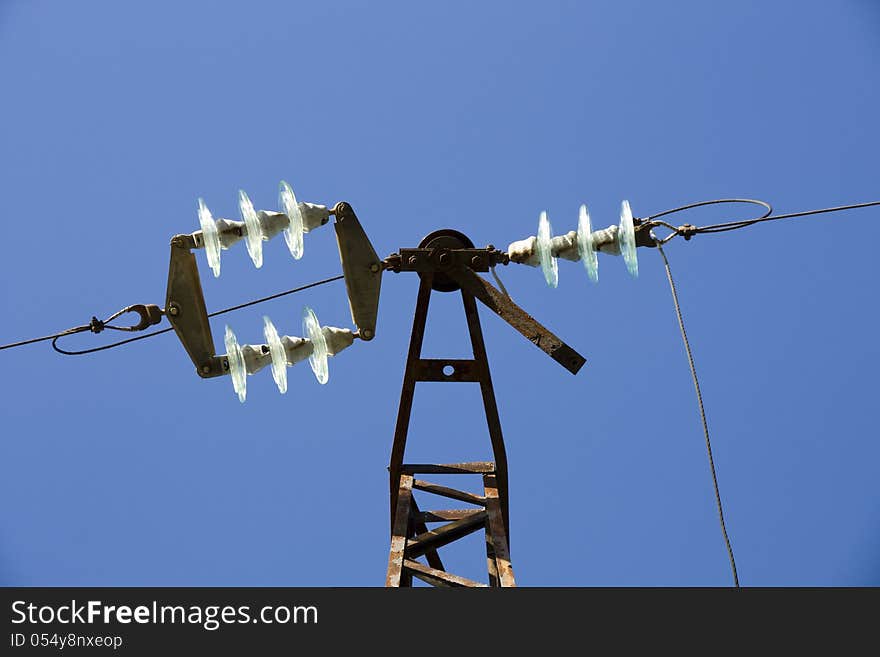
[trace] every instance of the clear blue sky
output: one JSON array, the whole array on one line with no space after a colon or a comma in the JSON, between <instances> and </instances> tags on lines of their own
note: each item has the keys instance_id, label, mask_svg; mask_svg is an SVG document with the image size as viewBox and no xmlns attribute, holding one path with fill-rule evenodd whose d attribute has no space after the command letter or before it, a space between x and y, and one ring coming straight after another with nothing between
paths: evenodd
<instances>
[{"instance_id":1,"label":"clear blue sky","mask_svg":"<svg viewBox=\"0 0 880 657\"><path fill-rule=\"evenodd\" d=\"M196 199L203 196L216 215L236 217L236 190L245 188L258 207L273 209L279 179L289 179L303 201L352 203L381 256L417 243L428 232L448 226L500 247L535 232L539 211L547 210L557 233L575 228L579 203L588 202L596 226L614 223L623 197L641 217L690 201L729 196L766 198L781 212L878 199L880 8L876 2L555 2L525 3L56 2L3 0L0 6L0 182L7 247L0 264L1 343L51 333L136 302L164 303L170 236L197 230ZM289 370L289 394L279 396L268 371L250 378L247 404L239 404L227 379L200 380L173 334L87 357L63 358L45 344L1 352L0 583L24 585L382 585L389 546L386 472L417 286L414 275L385 275L377 337L332 359L329 385L319 386L305 364ZM864 210L673 242L668 248L704 389L721 490L743 585L880 585L880 445L875 416L880 325L872 232L880 212ZM690 378L659 254L640 249L640 279L630 279L620 258L601 256L599 285L592 285L579 263L561 262L559 289L547 289L538 270L511 265L500 272L514 299L589 359L574 378L487 311L481 314L510 461L512 563L521 585L725 585L731 582ZM264 268L255 271L242 245L224 253L222 277L214 280L201 253L197 254L209 311L340 272L332 227L307 235L304 259L294 262L280 237L264 246ZM490 456L477 388L423 384L417 392L407 460L441 462ZM311 305L325 324L351 325L342 283L334 284L221 318L213 324L219 351L226 320L244 342L261 342L261 314L269 313L282 333L299 334L302 305ZM425 350L428 356L466 357L466 331L457 295L434 298ZM477 577L485 565L478 539L448 558L458 573ZM680 217L697 224L746 215L712 211ZM117 336L83 334L65 344L85 348Z\"/></svg>"}]
</instances>

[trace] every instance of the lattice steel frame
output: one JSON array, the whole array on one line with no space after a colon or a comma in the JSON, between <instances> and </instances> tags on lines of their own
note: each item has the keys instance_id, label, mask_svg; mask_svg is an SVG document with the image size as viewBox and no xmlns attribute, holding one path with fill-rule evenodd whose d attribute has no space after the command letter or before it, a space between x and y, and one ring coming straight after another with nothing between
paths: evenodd
<instances>
[{"instance_id":1,"label":"lattice steel frame","mask_svg":"<svg viewBox=\"0 0 880 657\"><path fill-rule=\"evenodd\" d=\"M413 576L435 586L487 586L481 583L447 572L438 551L441 547L481 529L485 530L489 586L516 586L509 551L508 463L483 336L476 305L477 298L574 375L586 360L475 272L487 271L504 257L492 247L478 249L463 235L454 231L439 231L426 237L418 249L403 249L385 260L385 267L394 271L417 271L421 277L389 467L390 480L391 544L386 586L412 586ZM495 462L477 462L446 464L403 464L404 456L416 384L420 382L475 382L480 386ZM424 359L421 355L430 297L433 291L450 292L460 289L474 357L470 359ZM478 495L415 478L418 474L468 474L482 476L483 494ZM414 489L472 504L474 508L421 511L413 495ZM446 523L435 529L429 529L427 523ZM420 556L426 557L427 565L416 560Z\"/></svg>"}]
</instances>

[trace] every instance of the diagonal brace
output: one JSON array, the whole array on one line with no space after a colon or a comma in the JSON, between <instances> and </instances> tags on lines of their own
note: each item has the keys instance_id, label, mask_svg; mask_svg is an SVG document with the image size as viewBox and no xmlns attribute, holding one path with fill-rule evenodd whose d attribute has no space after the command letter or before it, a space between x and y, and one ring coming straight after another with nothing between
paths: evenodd
<instances>
[{"instance_id":1,"label":"diagonal brace","mask_svg":"<svg viewBox=\"0 0 880 657\"><path fill-rule=\"evenodd\" d=\"M462 289L477 298L487 307L498 315L539 348L573 374L576 374L587 360L522 309L507 296L503 294L488 281L479 276L470 269L459 266L449 268L445 273L459 284Z\"/></svg>"},{"instance_id":2,"label":"diagonal brace","mask_svg":"<svg viewBox=\"0 0 880 657\"><path fill-rule=\"evenodd\" d=\"M430 550L439 548L483 528L487 519L486 511L481 510L472 515L449 523L438 528L419 535L407 542L405 549L405 558L414 559Z\"/></svg>"},{"instance_id":3,"label":"diagonal brace","mask_svg":"<svg viewBox=\"0 0 880 657\"><path fill-rule=\"evenodd\" d=\"M417 561L406 559L404 562L404 568L415 576L423 581L436 587L471 587L476 588L487 587L485 584L427 566Z\"/></svg>"}]
</instances>

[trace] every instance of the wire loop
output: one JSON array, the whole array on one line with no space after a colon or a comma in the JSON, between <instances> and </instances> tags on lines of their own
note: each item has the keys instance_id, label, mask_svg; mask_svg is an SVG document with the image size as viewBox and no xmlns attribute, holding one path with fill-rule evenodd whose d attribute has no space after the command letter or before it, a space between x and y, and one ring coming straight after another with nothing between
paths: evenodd
<instances>
[{"instance_id":1,"label":"wire loop","mask_svg":"<svg viewBox=\"0 0 880 657\"><path fill-rule=\"evenodd\" d=\"M745 204L756 205L764 208L765 212L758 217L743 220L734 223L748 225L754 222L766 219L772 212L772 206L763 200L740 198L724 198L692 203L660 212L649 216L643 219L650 226L663 226L673 231L664 238L656 240L661 246L680 234L687 242L695 235L704 230L691 224L684 224L680 226L675 226L665 221L660 221L658 218L701 207L724 204Z\"/></svg>"},{"instance_id":2,"label":"wire loop","mask_svg":"<svg viewBox=\"0 0 880 657\"><path fill-rule=\"evenodd\" d=\"M687 242L696 234L706 234L726 232L742 228L766 221L770 221L876 206L880 205L880 201L876 201L814 210L774 215L770 204L760 200L752 199L717 199L689 204L661 212L642 219L645 225L649 227L663 226L670 229L671 233L662 239L657 239L657 243L661 246L665 244L676 236L681 234ZM728 203L741 203L757 205L765 208L765 212L758 217L721 223L698 227L691 224L684 224L677 227L658 218L699 207Z\"/></svg>"},{"instance_id":3,"label":"wire loop","mask_svg":"<svg viewBox=\"0 0 880 657\"><path fill-rule=\"evenodd\" d=\"M86 331L98 333L105 329L112 329L122 331L141 331L152 325L160 323L165 313L158 306L151 304L137 304L123 308L103 321L93 317L90 324L73 328L53 336L49 336L19 344L26 344L37 341L52 339L51 346L57 352L64 355L83 355L105 350L172 331L172 327L167 328L90 349L72 351L61 348L57 343L60 338L76 333ZM344 275L337 276L315 282L279 293L257 299L207 314L209 318L221 315L331 282L342 279ZM130 326L114 326L108 323L127 312L135 312L141 317L138 324Z\"/></svg>"}]
</instances>

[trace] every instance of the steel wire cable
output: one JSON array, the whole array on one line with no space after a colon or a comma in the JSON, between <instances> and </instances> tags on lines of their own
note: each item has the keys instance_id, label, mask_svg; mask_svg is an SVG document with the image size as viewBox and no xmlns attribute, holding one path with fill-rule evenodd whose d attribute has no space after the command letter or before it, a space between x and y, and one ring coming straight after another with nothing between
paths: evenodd
<instances>
[{"instance_id":1,"label":"steel wire cable","mask_svg":"<svg viewBox=\"0 0 880 657\"><path fill-rule=\"evenodd\" d=\"M58 346L57 342L60 338L86 331L98 332L104 328L125 331L136 330L132 327L126 327L114 326L107 323L128 311L129 306L115 313L102 322L93 317L92 323L71 328L55 334L21 341L0 346L0 350L17 347L44 341L51 340L53 349L57 352L66 355L82 355L105 350L172 331L174 327L170 327L90 349L74 351L65 350ZM207 314L211 318L285 296L342 279L345 275L338 275L278 293L226 308ZM95 326L100 326L96 331Z\"/></svg>"},{"instance_id":2,"label":"steel wire cable","mask_svg":"<svg viewBox=\"0 0 880 657\"><path fill-rule=\"evenodd\" d=\"M689 204L644 217L645 227L662 226L673 231L664 238L657 240L660 245L665 244L676 236L681 235L687 240L698 234L710 234L728 232L763 222L794 218L869 207L880 206L880 201L876 201L797 212L772 215L772 206L764 201L753 199L717 199ZM758 217L701 226L686 224L677 227L659 218L699 207L729 203L744 203L758 205L763 207L767 210Z\"/></svg>"},{"instance_id":3,"label":"steel wire cable","mask_svg":"<svg viewBox=\"0 0 880 657\"><path fill-rule=\"evenodd\" d=\"M704 404L694 359L687 335L679 302L676 287L672 276L671 269L660 240L656 240L656 246L663 259L666 273L672 295L675 310L688 361L697 398L708 457L721 530L723 538L728 554L735 587L740 587L733 550L726 526L723 508L714 460Z\"/></svg>"},{"instance_id":4,"label":"steel wire cable","mask_svg":"<svg viewBox=\"0 0 880 657\"><path fill-rule=\"evenodd\" d=\"M753 219L729 222L705 226L697 228L697 233L716 233L729 231L763 222L827 213L876 206L880 205L880 201L868 202L806 211L765 216Z\"/></svg>"}]
</instances>

